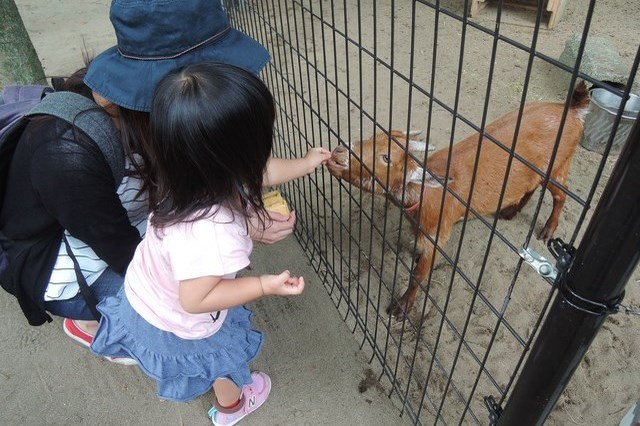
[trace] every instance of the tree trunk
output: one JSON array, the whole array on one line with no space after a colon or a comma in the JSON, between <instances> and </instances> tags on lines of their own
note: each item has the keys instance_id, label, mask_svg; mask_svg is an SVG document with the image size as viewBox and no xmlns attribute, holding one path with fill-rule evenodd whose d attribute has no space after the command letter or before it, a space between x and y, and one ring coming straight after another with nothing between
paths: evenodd
<instances>
[{"instance_id":1,"label":"tree trunk","mask_svg":"<svg viewBox=\"0 0 640 426\"><path fill-rule=\"evenodd\" d=\"M0 89L10 84L46 84L46 80L42 66L27 32L14 0L0 0Z\"/></svg>"}]
</instances>

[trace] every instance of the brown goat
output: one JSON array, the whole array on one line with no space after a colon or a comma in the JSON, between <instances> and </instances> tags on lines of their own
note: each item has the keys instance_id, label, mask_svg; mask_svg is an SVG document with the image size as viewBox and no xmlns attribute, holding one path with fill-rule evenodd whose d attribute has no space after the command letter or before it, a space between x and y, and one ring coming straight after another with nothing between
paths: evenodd
<instances>
[{"instance_id":1,"label":"brown goat","mask_svg":"<svg viewBox=\"0 0 640 426\"><path fill-rule=\"evenodd\" d=\"M381 133L370 139L358 142L350 150L341 146L334 149L328 168L332 175L348 181L366 191L386 195L399 203L404 193L404 206L409 214L420 214L419 224L431 237L435 239L441 209L442 213L438 245L444 246L449 238L454 224L464 216L467 207L448 191L443 201L443 181L447 180L446 186L463 200L469 200L474 165L479 144L479 134L475 133L450 148L440 149L429 156L425 167L406 153L416 148L404 132L392 131L390 136ZM547 170L557 136L564 107L562 103L530 103L524 107L515 153L545 174ZM495 214L505 176L509 153L487 138L483 138L470 207L481 215ZM583 118L588 109L589 99L584 82L574 91L550 177L564 187L571 161L583 130ZM499 216L510 220L520 211L543 180L541 176L515 157L511 166ZM422 233L418 233L418 256L408 288L399 300L392 303L386 312L401 320L413 306L421 283L425 280L433 262L433 243ZM513 111L486 126L485 132L509 148L514 137L518 111ZM553 236L566 196L562 189L550 182L547 187L553 196L553 210L537 238L547 241ZM423 179L424 187L421 207L419 204ZM445 173L450 155L451 161L449 173Z\"/></svg>"}]
</instances>

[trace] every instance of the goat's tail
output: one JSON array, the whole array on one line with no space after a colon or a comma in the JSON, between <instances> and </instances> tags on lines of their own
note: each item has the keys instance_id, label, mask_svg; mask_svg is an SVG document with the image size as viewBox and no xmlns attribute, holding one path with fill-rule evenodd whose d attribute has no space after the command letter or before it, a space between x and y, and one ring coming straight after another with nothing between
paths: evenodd
<instances>
[{"instance_id":1,"label":"goat's tail","mask_svg":"<svg viewBox=\"0 0 640 426\"><path fill-rule=\"evenodd\" d=\"M574 89L571 100L570 106L571 108L580 110L585 108L589 106L589 93L586 84L583 79Z\"/></svg>"}]
</instances>

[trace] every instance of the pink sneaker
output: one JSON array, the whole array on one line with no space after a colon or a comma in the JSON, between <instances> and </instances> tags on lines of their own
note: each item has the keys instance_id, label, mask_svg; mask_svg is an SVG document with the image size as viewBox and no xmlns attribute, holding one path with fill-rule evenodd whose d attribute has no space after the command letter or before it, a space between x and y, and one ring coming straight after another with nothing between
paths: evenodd
<instances>
[{"instance_id":1,"label":"pink sneaker","mask_svg":"<svg viewBox=\"0 0 640 426\"><path fill-rule=\"evenodd\" d=\"M78 327L74 320L67 318L63 319L63 330L70 338L84 346L89 348L93 340L93 336ZM105 356L104 358L114 363L122 365L137 365L136 361L130 358L120 358Z\"/></svg>"},{"instance_id":2,"label":"pink sneaker","mask_svg":"<svg viewBox=\"0 0 640 426\"><path fill-rule=\"evenodd\" d=\"M254 381L250 384L243 386L240 405L240 408L232 412L223 412L214 407L209 410L208 415L211 419L213 424L217 426L229 426L234 425L249 414L257 409L266 401L271 389L271 381L267 374L260 372L254 372L250 375Z\"/></svg>"}]
</instances>

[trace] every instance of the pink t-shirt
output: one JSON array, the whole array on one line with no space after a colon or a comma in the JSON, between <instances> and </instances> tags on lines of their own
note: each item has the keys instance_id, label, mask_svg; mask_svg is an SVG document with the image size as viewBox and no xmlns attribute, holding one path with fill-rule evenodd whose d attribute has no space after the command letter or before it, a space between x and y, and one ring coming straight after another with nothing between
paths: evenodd
<instances>
[{"instance_id":1,"label":"pink t-shirt","mask_svg":"<svg viewBox=\"0 0 640 426\"><path fill-rule=\"evenodd\" d=\"M175 224L158 232L150 223L145 237L137 248L133 259L127 271L124 285L127 298L132 306L143 318L156 327L186 339L198 339L210 336L220 329L228 311L197 314L190 314L181 307L179 300L179 281L207 276L221 276L227 278L235 278L236 272L250 264L249 256L252 250L252 242L247 233L244 216L220 206L218 211L211 217L193 222Z\"/></svg>"}]
</instances>

